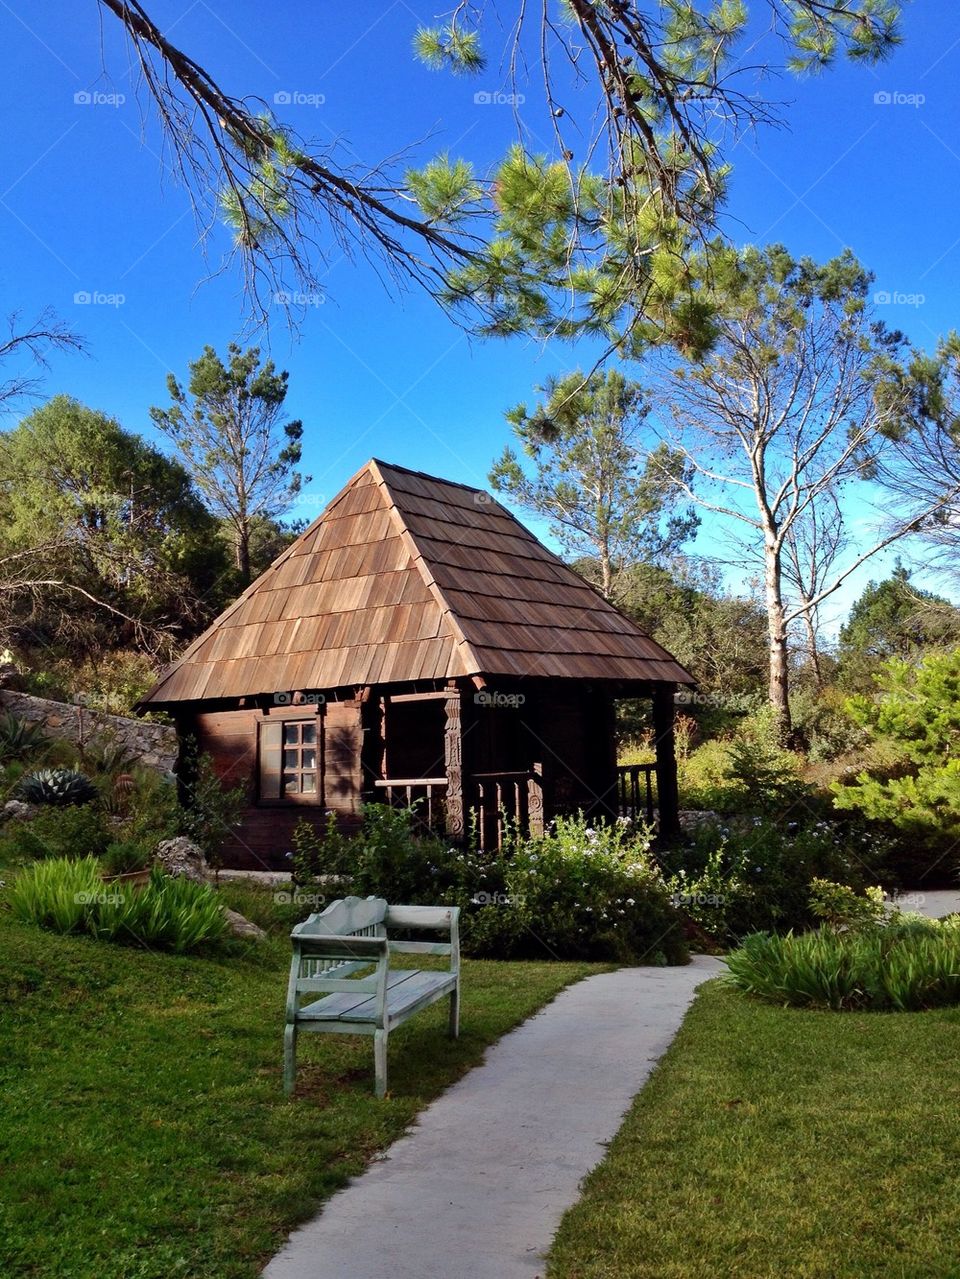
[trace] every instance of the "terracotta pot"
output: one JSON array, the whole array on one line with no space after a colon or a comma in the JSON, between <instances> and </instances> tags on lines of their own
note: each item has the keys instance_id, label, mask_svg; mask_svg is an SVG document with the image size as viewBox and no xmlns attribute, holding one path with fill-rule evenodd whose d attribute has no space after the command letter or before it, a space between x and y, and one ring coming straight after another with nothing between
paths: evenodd
<instances>
[{"instance_id":1,"label":"terracotta pot","mask_svg":"<svg viewBox=\"0 0 960 1279\"><path fill-rule=\"evenodd\" d=\"M102 877L105 883L114 884L136 886L148 884L152 870L148 867L137 871L114 874L103 874Z\"/></svg>"}]
</instances>

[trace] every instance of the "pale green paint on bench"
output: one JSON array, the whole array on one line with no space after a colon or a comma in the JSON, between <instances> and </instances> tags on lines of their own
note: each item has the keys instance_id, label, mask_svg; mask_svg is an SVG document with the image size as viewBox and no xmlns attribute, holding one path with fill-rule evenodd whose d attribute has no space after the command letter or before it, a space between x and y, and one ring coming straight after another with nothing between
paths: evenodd
<instances>
[{"instance_id":1,"label":"pale green paint on bench","mask_svg":"<svg viewBox=\"0 0 960 1279\"><path fill-rule=\"evenodd\" d=\"M459 1034L459 907L391 906L383 899L350 897L334 902L321 913L312 915L292 931L293 954L288 987L284 1049L284 1088L289 1095L295 1086L298 1032L364 1034L374 1037L376 1095L383 1098L387 1089L387 1045L389 1033L422 1009L445 997L450 997L449 1032L453 1039ZM390 968L390 955L399 953L449 956L449 971L441 972ZM450 942L396 941L389 937L389 928L449 933ZM302 996L318 994L323 997L301 1005Z\"/></svg>"}]
</instances>

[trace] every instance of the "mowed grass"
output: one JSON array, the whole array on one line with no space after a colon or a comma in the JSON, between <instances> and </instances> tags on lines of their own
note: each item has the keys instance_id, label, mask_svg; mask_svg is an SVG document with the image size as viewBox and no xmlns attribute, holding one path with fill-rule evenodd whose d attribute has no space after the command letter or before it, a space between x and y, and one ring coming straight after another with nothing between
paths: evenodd
<instances>
[{"instance_id":1,"label":"mowed grass","mask_svg":"<svg viewBox=\"0 0 960 1279\"><path fill-rule=\"evenodd\" d=\"M86 939L60 937L15 924L0 916L0 1275L72 1279L249 1279L282 1243L287 1232L407 1127L419 1109L482 1057L484 1048L552 998L563 986L600 967L582 964L465 962L463 974L462 1038L454 1044L445 1037L446 1001L407 1023L390 1041L390 1096L382 1103L373 1098L372 1042L345 1036L301 1036L300 1087L293 1101L284 1100L279 1069L289 944L275 939L234 958L192 958L155 954Z\"/></svg>"},{"instance_id":2,"label":"mowed grass","mask_svg":"<svg viewBox=\"0 0 960 1279\"><path fill-rule=\"evenodd\" d=\"M767 1006L713 983L701 992L674 1043L632 1109L602 1165L588 1178L582 1200L566 1214L550 1256L548 1279L756 1279L767 1276L827 1279L872 1276L894 1279L960 1275L960 1009L900 1014L811 1012Z\"/></svg>"}]
</instances>

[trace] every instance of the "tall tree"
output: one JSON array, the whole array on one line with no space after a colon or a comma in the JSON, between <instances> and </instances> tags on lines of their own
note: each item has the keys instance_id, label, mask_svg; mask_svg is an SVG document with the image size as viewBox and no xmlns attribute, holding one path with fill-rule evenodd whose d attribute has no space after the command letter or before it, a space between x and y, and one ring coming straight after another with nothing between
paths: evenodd
<instances>
[{"instance_id":1,"label":"tall tree","mask_svg":"<svg viewBox=\"0 0 960 1279\"><path fill-rule=\"evenodd\" d=\"M506 56L515 85L533 55L528 87L541 86L553 125L555 154L570 198L557 205L558 176L534 160L518 127L519 149L491 176L478 182L465 165L441 159L413 181L389 163L345 161L342 149L307 142L251 92L228 92L200 58L175 45L149 5L136 0L99 0L100 8L120 22L130 40L143 85L153 101L178 167L205 227L215 206L229 208L248 284L255 295L264 276L273 294L290 270L300 291L317 288L323 260L334 246L375 254L391 270L501 322L535 293L546 308L544 284L515 252L545 235L555 243L539 255L539 265L592 299L592 322L607 323L618 276L644 293L654 281L655 305L667 305L677 283L678 228L708 221L725 184L724 143L745 127L772 119L776 112L757 92L764 69L736 53L750 17L745 0L649 0L636 4L567 0L559 14L517 3L457 4L444 23L415 33L416 54L429 65L469 74L485 67L484 33L507 32ZM896 45L901 4L888 0L758 0L793 69L820 69L842 54L861 62L877 61ZM599 236L617 260L590 285L581 272ZM578 200L584 156L599 164L604 189ZM540 199L541 211L532 218L531 195ZM681 329L694 319L688 307Z\"/></svg>"},{"instance_id":2,"label":"tall tree","mask_svg":"<svg viewBox=\"0 0 960 1279\"><path fill-rule=\"evenodd\" d=\"M927 652L960 644L960 610L944 597L912 585L908 570L898 563L891 576L880 583L871 582L853 605L847 621L840 632L838 645L839 679L844 688L857 693L868 693L874 690L874 678L884 663L892 658L914 662Z\"/></svg>"},{"instance_id":3,"label":"tall tree","mask_svg":"<svg viewBox=\"0 0 960 1279\"><path fill-rule=\"evenodd\" d=\"M540 389L546 398L531 411L522 403L506 415L534 472L529 473L509 446L490 472L492 487L527 510L551 520L551 530L570 554L592 556L599 566L600 586L607 599L615 595L618 575L626 564L637 559L655 560L676 552L698 525L691 510L677 510L678 492L673 470L682 464L663 447L655 448L650 459L643 437L649 406L643 389L614 370L586 375L579 371L549 382Z\"/></svg>"},{"instance_id":4,"label":"tall tree","mask_svg":"<svg viewBox=\"0 0 960 1279\"><path fill-rule=\"evenodd\" d=\"M89 651L135 641L153 650L166 650L195 631L208 617L227 565L214 518L206 511L183 467L106 415L61 394L28 415L16 428L0 436L0 552L8 572L2 587L3 623L9 630L29 624L35 635L55 642L69 637L74 646Z\"/></svg>"},{"instance_id":5,"label":"tall tree","mask_svg":"<svg viewBox=\"0 0 960 1279\"><path fill-rule=\"evenodd\" d=\"M249 583L251 574L251 536L257 521L276 517L288 507L299 491L303 478L296 468L301 459L302 422L285 418L284 408L288 387L288 372L278 372L270 359L262 363L259 348L243 349L231 342L225 363L209 345L191 365L186 390L171 373L167 385L173 403L167 408L151 407L150 416L160 431L175 444L189 472L213 513L227 522L232 531L236 565L243 587Z\"/></svg>"},{"instance_id":6,"label":"tall tree","mask_svg":"<svg viewBox=\"0 0 960 1279\"><path fill-rule=\"evenodd\" d=\"M769 640L769 696L784 740L790 733L788 632L791 623L832 594L860 564L884 547L936 517L951 497L942 492L896 521L865 548L848 557L810 597L791 605L785 590L785 550L788 538L804 523L812 509L840 487L850 489L876 475L880 458L890 457L896 439L907 431L914 407L909 350L901 334L889 332L870 314L869 293L872 278L848 252L823 265L793 257L780 245L714 258L710 269L718 303L711 351L698 362L675 363L664 378L675 446L683 452L698 482L695 490L681 475L677 481L683 492L745 534L746 555L763 569Z\"/></svg>"}]
</instances>

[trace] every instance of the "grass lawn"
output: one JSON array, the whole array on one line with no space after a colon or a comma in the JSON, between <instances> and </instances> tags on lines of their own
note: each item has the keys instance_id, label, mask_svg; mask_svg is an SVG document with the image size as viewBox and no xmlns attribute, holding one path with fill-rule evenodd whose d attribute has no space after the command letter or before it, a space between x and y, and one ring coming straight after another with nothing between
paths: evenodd
<instances>
[{"instance_id":1,"label":"grass lawn","mask_svg":"<svg viewBox=\"0 0 960 1279\"><path fill-rule=\"evenodd\" d=\"M5 913L0 918L0 1275L76 1279L242 1279L254 1276L288 1233L376 1152L401 1134L420 1108L482 1057L483 1049L574 980L601 967L583 964L469 962L463 968L462 1038L455 1044L445 1039L446 1001L417 1017L390 1038L390 1097L374 1100L371 1040L329 1036L301 1036L299 1097L288 1103L282 1095L280 1070L282 1026L289 944L276 939L235 958L181 958L53 935L15 924Z\"/></svg>"},{"instance_id":2,"label":"grass lawn","mask_svg":"<svg viewBox=\"0 0 960 1279\"><path fill-rule=\"evenodd\" d=\"M809 1012L760 1004L712 983L700 993L676 1040L635 1104L602 1165L587 1179L583 1200L566 1214L550 1257L549 1279L704 1279L777 1277L906 1277L960 1276L960 1009L903 1014Z\"/></svg>"}]
</instances>

